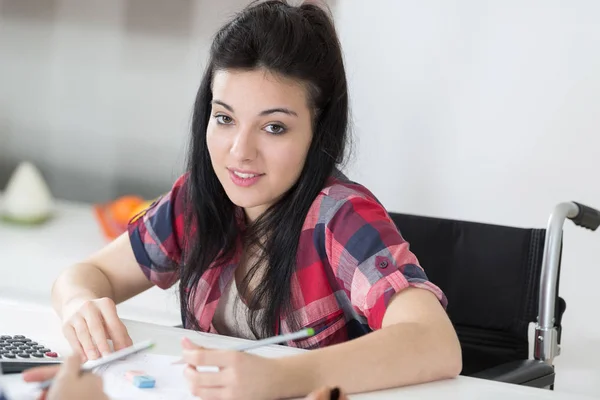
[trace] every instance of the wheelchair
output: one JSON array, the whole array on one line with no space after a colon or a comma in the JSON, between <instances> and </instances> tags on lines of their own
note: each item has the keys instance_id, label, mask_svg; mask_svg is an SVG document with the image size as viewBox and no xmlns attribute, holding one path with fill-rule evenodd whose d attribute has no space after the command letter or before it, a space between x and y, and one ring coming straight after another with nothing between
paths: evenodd
<instances>
[{"instance_id":1,"label":"wheelchair","mask_svg":"<svg viewBox=\"0 0 600 400\"><path fill-rule=\"evenodd\" d=\"M600 224L600 211L573 201L557 204L549 219L546 229L530 229L389 212L390 216L424 269L429 279L443 290L449 301L447 312L457 332L462 347L463 365L462 375L553 390L555 378L554 358L560 354L561 320L566 307L566 301L558 295L564 221L569 218L575 225L595 231ZM530 323L535 323L535 338L533 354L529 357L529 340L528 329Z\"/></svg>"}]
</instances>

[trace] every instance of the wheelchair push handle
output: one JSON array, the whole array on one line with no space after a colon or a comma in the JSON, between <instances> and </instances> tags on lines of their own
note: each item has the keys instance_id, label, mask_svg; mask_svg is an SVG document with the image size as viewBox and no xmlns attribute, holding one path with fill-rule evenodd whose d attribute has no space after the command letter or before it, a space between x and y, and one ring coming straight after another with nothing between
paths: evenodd
<instances>
[{"instance_id":1,"label":"wheelchair push handle","mask_svg":"<svg viewBox=\"0 0 600 400\"><path fill-rule=\"evenodd\" d=\"M573 222L573 223L577 225L585 228L594 231L600 226L600 211L585 205L576 202L572 202L579 208L579 211L575 217L569 217Z\"/></svg>"},{"instance_id":2,"label":"wheelchair push handle","mask_svg":"<svg viewBox=\"0 0 600 400\"><path fill-rule=\"evenodd\" d=\"M555 306L557 295L557 289L558 275L562 245L563 229L564 221L569 218L574 224L595 231L600 225L600 211L572 201L560 203L556 205L549 219L546 233L540 280L538 319L536 326L534 356L537 360L542 360L552 365L553 360L559 353L558 339L559 333L556 325Z\"/></svg>"}]
</instances>

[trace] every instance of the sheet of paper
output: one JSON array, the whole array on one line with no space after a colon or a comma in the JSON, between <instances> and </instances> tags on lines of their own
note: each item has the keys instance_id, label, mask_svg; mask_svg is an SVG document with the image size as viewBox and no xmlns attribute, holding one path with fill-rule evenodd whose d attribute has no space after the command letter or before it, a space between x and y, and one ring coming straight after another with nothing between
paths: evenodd
<instances>
[{"instance_id":1,"label":"sheet of paper","mask_svg":"<svg viewBox=\"0 0 600 400\"><path fill-rule=\"evenodd\" d=\"M178 357L152 354L137 354L126 359L112 363L106 366L100 367L94 371L104 379L104 390L109 397L114 400L127 399L131 400L140 399L166 400L171 399L191 400L196 398L191 395L183 374L184 365L171 365ZM155 378L156 383L154 388L140 389L127 380L125 376L128 370L140 370Z\"/></svg>"}]
</instances>

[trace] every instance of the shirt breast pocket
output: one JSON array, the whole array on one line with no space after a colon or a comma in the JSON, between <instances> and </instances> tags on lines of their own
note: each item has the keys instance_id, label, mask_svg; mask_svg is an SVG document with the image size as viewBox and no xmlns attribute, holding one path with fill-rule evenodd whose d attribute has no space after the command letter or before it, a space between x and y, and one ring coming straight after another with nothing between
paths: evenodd
<instances>
[{"instance_id":1,"label":"shirt breast pocket","mask_svg":"<svg viewBox=\"0 0 600 400\"><path fill-rule=\"evenodd\" d=\"M346 326L346 322L344 314L342 310L339 310L327 316L304 327L305 328L314 328L315 334L309 338L297 341L293 344L297 347L308 349L313 349L320 348L347 341L348 337Z\"/></svg>"}]
</instances>

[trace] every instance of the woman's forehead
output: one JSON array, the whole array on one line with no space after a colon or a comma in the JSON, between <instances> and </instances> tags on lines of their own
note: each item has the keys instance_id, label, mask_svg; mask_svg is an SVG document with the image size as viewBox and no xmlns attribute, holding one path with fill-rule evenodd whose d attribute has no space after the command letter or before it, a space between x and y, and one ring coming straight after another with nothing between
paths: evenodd
<instances>
[{"instance_id":1,"label":"woman's forehead","mask_svg":"<svg viewBox=\"0 0 600 400\"><path fill-rule=\"evenodd\" d=\"M233 108L256 109L264 109L276 107L283 107L295 109L308 111L307 90L301 81L286 77L261 68L249 70L234 70L228 69L215 71L212 86L213 98L229 105Z\"/></svg>"}]
</instances>

